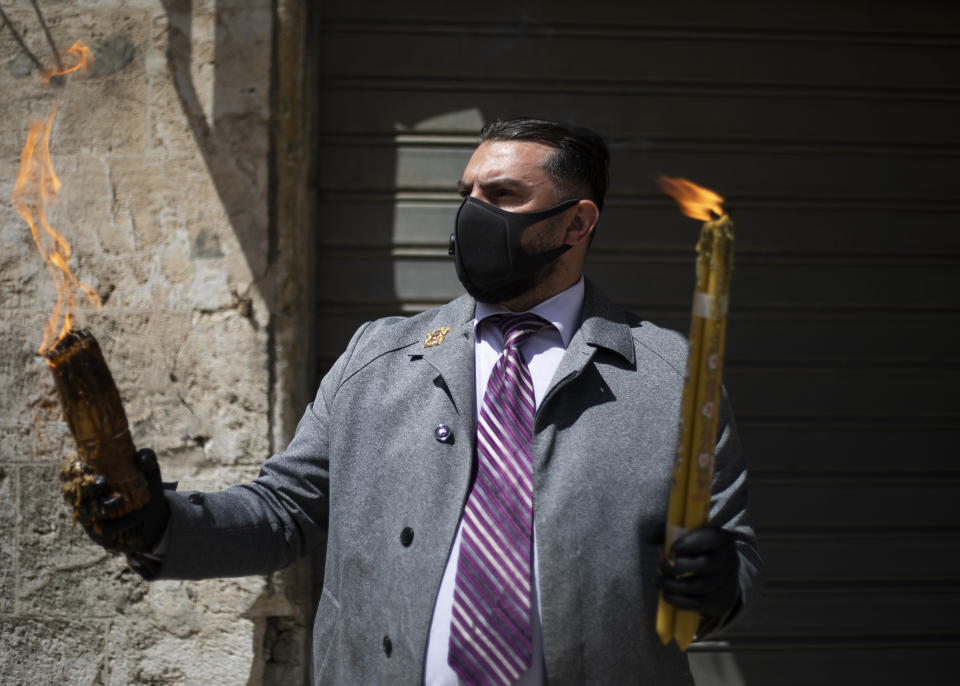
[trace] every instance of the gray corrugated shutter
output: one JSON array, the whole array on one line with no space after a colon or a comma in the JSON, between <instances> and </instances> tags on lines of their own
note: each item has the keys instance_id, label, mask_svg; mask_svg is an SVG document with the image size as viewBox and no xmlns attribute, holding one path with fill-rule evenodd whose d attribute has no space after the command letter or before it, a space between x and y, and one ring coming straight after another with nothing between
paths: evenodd
<instances>
[{"instance_id":1,"label":"gray corrugated shutter","mask_svg":"<svg viewBox=\"0 0 960 686\"><path fill-rule=\"evenodd\" d=\"M694 654L701 684L924 685L958 683L950 670L960 643L960 558L957 364L960 276L960 168L960 26L956 4L943 2L805 3L428 2L339 2L323 2L318 235L319 369L328 367L358 323L381 315L421 310L461 292L445 246L458 199L454 188L484 119L522 114L569 120L596 128L609 139L613 153L612 188L587 270L597 283L630 309L679 330L687 329L696 223L681 217L651 183L657 173L686 176L725 194L739 227L727 375L752 470L752 500L768 568L767 591L755 614Z\"/></svg>"}]
</instances>

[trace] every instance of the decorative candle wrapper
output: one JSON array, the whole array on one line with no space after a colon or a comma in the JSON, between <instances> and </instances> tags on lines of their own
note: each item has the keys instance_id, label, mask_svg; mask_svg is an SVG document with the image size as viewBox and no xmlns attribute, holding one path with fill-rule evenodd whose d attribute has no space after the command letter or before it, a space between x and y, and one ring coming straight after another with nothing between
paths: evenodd
<instances>
[{"instance_id":1,"label":"decorative candle wrapper","mask_svg":"<svg viewBox=\"0 0 960 686\"><path fill-rule=\"evenodd\" d=\"M693 316L699 317L704 319L715 320L726 316L728 312L729 302L729 294L714 295L706 292L698 291L694 293L692 312Z\"/></svg>"}]
</instances>

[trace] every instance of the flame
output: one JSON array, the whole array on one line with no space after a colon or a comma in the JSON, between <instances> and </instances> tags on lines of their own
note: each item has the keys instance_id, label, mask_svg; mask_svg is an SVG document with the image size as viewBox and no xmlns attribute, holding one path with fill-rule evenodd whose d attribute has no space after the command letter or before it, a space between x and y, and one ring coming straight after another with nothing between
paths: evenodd
<instances>
[{"instance_id":1,"label":"flame","mask_svg":"<svg viewBox=\"0 0 960 686\"><path fill-rule=\"evenodd\" d=\"M724 214L722 206L724 198L718 194L706 188L700 186L686 179L677 177L659 176L657 181L660 189L675 200L683 214L694 219L709 221L716 219Z\"/></svg>"},{"instance_id":2,"label":"flame","mask_svg":"<svg viewBox=\"0 0 960 686\"><path fill-rule=\"evenodd\" d=\"M75 72L80 72L85 75L91 72L95 63L92 52L82 41L76 41L65 53L57 69L51 68L43 71L41 78L44 86L49 86L50 82L53 77L66 75Z\"/></svg>"},{"instance_id":3,"label":"flame","mask_svg":"<svg viewBox=\"0 0 960 686\"><path fill-rule=\"evenodd\" d=\"M73 289L81 290L90 302L100 311L101 303L96 291L88 284L80 282L72 273L68 264L71 253L70 244L48 222L46 212L47 204L58 195L61 184L53 168L49 147L50 137L57 110L56 104L46 120L32 123L21 156L19 170L12 195L12 201L15 208L29 225L35 243L55 282L57 290L57 303L44 329L44 339L38 351L42 354L73 327L73 310L76 304ZM61 312L64 320L60 332L56 334Z\"/></svg>"}]
</instances>

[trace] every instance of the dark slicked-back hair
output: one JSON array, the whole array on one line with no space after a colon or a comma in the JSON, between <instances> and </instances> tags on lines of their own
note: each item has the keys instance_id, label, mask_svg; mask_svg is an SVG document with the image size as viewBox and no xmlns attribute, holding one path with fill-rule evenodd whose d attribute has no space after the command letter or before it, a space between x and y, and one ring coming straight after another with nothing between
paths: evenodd
<instances>
[{"instance_id":1,"label":"dark slicked-back hair","mask_svg":"<svg viewBox=\"0 0 960 686\"><path fill-rule=\"evenodd\" d=\"M609 153L606 144L598 134L587 128L546 120L527 118L498 119L485 125L481 131L481 141L522 141L539 143L552 148L556 151L545 160L544 169L562 195L592 199L602 211L609 175Z\"/></svg>"}]
</instances>

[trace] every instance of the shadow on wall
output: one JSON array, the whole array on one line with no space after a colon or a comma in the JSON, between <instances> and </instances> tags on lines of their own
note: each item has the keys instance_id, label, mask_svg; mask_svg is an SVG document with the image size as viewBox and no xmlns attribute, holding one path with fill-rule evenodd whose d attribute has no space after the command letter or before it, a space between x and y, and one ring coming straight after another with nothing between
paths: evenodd
<instances>
[{"instance_id":1,"label":"shadow on wall","mask_svg":"<svg viewBox=\"0 0 960 686\"><path fill-rule=\"evenodd\" d=\"M275 257L276 241L269 213L271 168L271 119L269 93L256 93L254 83L269 84L269 74L250 77L252 67L244 57L250 50L251 40L269 46L271 39L271 21L264 22L262 26L250 26L249 22L231 21L230 3L216 1L213 29L215 33L212 77L203 74L204 80L210 79L212 93L208 94L196 81L193 69L194 55L194 9L192 0L161 0L168 17L166 59L179 101L197 146L201 152L233 231L237 237L254 278L262 279Z\"/></svg>"}]
</instances>

